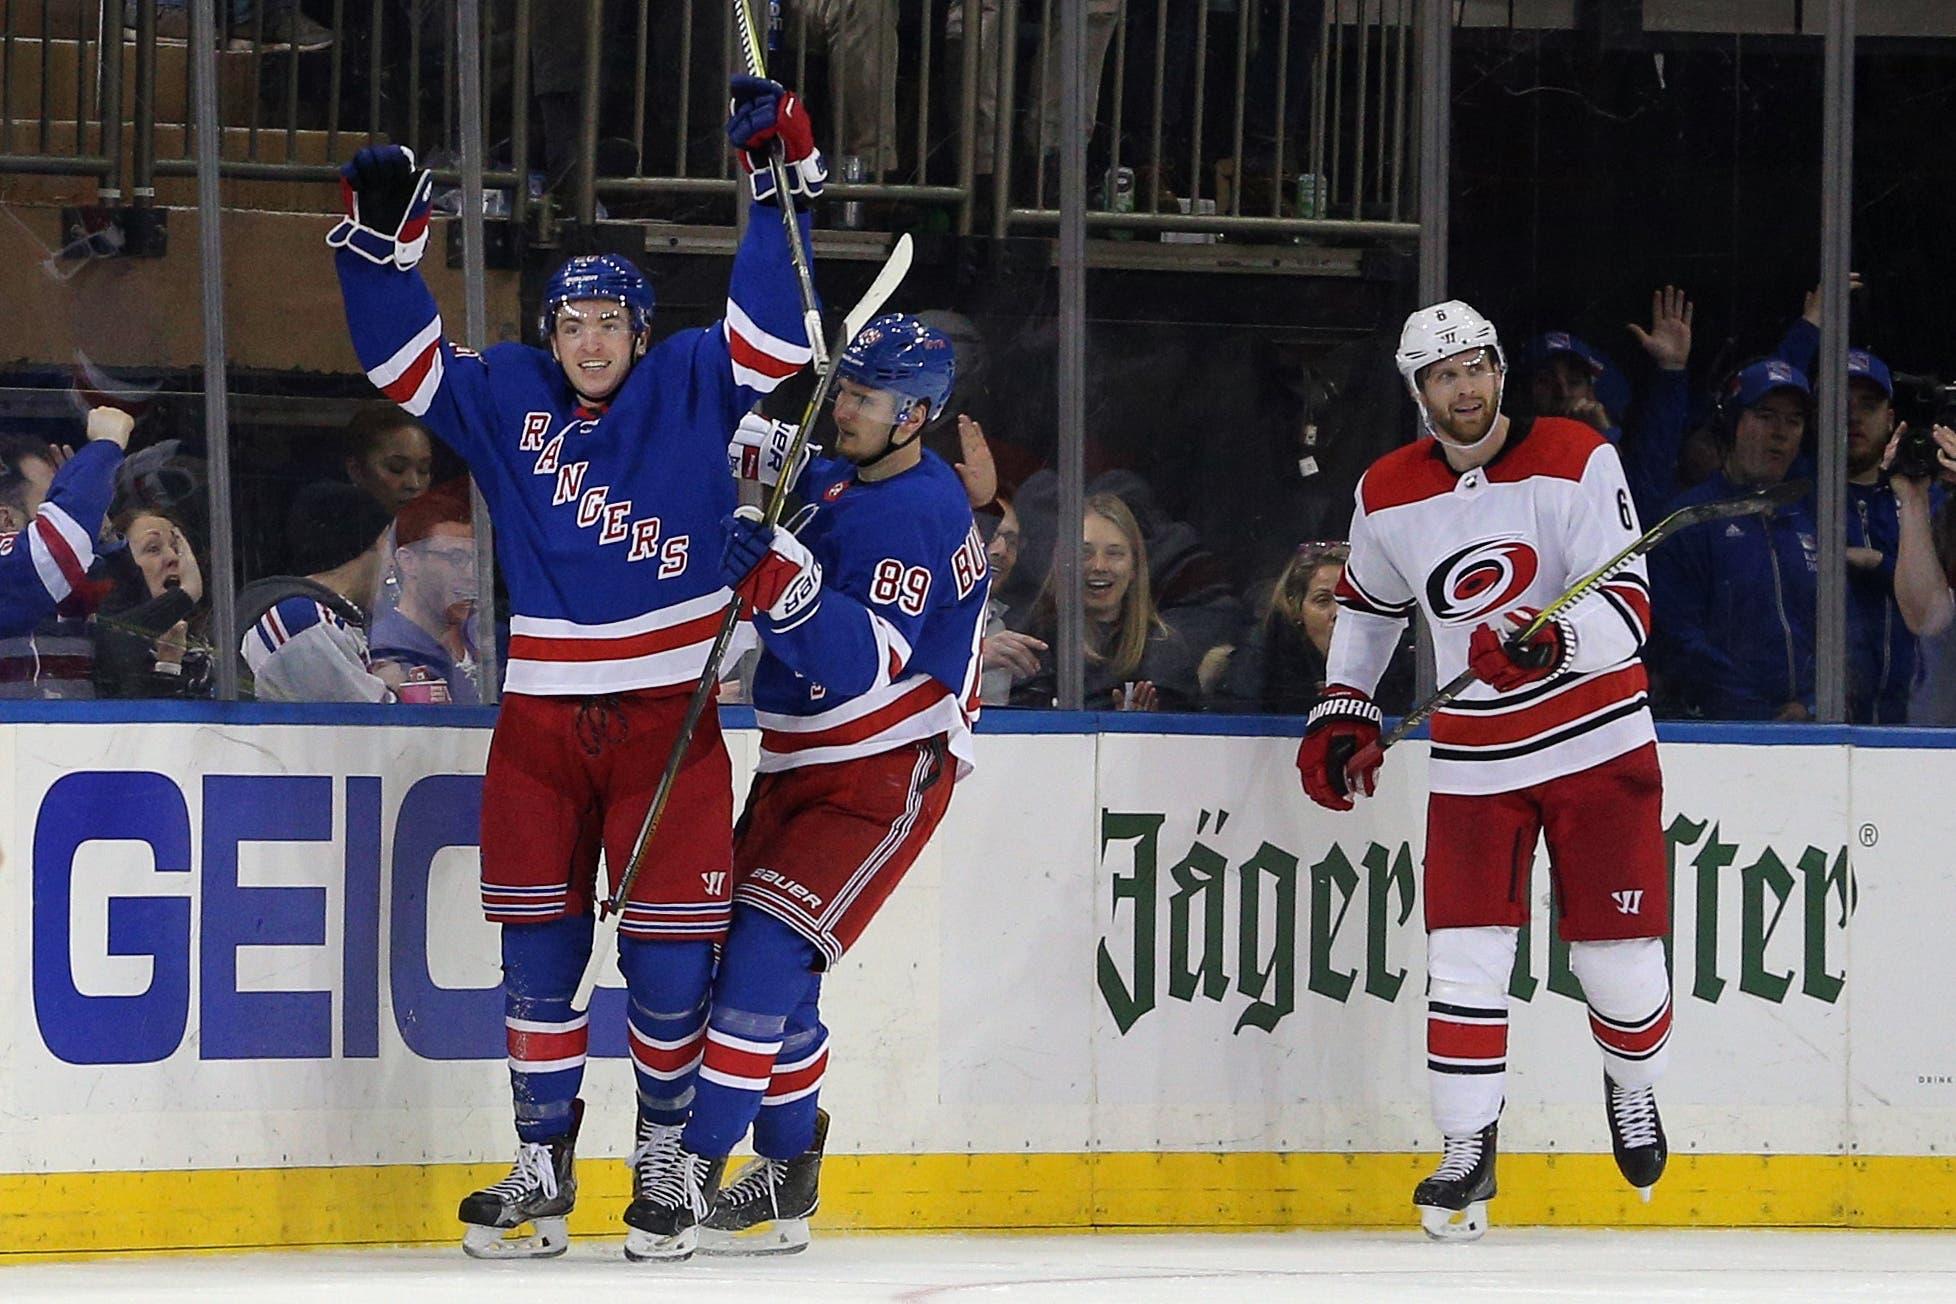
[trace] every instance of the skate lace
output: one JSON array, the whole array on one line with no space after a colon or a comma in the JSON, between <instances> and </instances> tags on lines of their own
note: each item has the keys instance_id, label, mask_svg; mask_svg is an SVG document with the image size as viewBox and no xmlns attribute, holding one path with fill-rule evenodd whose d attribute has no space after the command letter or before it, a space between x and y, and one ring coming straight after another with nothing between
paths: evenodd
<instances>
[{"instance_id":1,"label":"skate lace","mask_svg":"<svg viewBox=\"0 0 1956 1304\"><path fill-rule=\"evenodd\" d=\"M516 1201L538 1192L545 1199L555 1198L558 1193L558 1183L549 1145L544 1143L522 1143L518 1148L513 1168L506 1178L487 1189L494 1194Z\"/></svg>"},{"instance_id":2,"label":"skate lace","mask_svg":"<svg viewBox=\"0 0 1956 1304\"><path fill-rule=\"evenodd\" d=\"M1611 1082L1610 1101L1612 1116L1624 1145L1631 1148L1653 1146L1658 1142L1658 1117L1652 1088L1624 1089Z\"/></svg>"},{"instance_id":3,"label":"skate lace","mask_svg":"<svg viewBox=\"0 0 1956 1304\"><path fill-rule=\"evenodd\" d=\"M725 1205L737 1208L748 1203L765 1200L770 1210L778 1211L776 1193L786 1170L786 1165L779 1161L758 1157L756 1162L742 1172L736 1181L724 1188L720 1199Z\"/></svg>"},{"instance_id":4,"label":"skate lace","mask_svg":"<svg viewBox=\"0 0 1956 1304\"><path fill-rule=\"evenodd\" d=\"M697 1171L706 1161L685 1151L682 1145L682 1127L655 1126L638 1144L630 1158L638 1198L667 1207L689 1206L697 1217L704 1217L707 1211Z\"/></svg>"},{"instance_id":5,"label":"skate lace","mask_svg":"<svg viewBox=\"0 0 1956 1304\"><path fill-rule=\"evenodd\" d=\"M1482 1150L1481 1136L1477 1133L1465 1136L1447 1136L1443 1138L1443 1156L1440 1164L1431 1177L1436 1180L1465 1180L1480 1161Z\"/></svg>"}]
</instances>

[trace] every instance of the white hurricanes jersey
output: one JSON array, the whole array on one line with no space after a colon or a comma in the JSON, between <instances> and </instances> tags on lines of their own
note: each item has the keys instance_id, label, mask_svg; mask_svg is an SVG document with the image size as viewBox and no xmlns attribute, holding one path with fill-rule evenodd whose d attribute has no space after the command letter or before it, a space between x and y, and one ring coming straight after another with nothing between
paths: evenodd
<instances>
[{"instance_id":1,"label":"white hurricanes jersey","mask_svg":"<svg viewBox=\"0 0 1956 1304\"><path fill-rule=\"evenodd\" d=\"M1585 424L1556 417L1529 422L1514 421L1501 452L1485 466L1456 474L1432 438L1396 449L1372 465L1361 479L1327 672L1328 681L1372 692L1413 609L1422 611L1431 630L1439 682L1446 683L1466 668L1470 634L1484 622L1506 635L1505 612L1544 607L1642 534L1615 450ZM1592 767L1655 740L1639 653L1649 629L1650 605L1645 565L1640 558L1564 615L1576 634L1567 668L1552 678L1505 694L1478 680L1431 720L1431 791L1473 796L1512 791Z\"/></svg>"}]
</instances>

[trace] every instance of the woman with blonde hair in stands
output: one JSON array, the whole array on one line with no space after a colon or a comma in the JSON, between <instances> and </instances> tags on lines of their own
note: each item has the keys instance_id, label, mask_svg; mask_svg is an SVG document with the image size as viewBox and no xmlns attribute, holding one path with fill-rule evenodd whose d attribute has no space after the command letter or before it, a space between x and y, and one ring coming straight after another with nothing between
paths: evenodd
<instances>
[{"instance_id":1,"label":"woman with blonde hair in stands","mask_svg":"<svg viewBox=\"0 0 1956 1304\"><path fill-rule=\"evenodd\" d=\"M1086 499L1082 541L1082 600L1085 617L1084 705L1089 709L1140 710L1194 710L1197 696L1194 658L1185 641L1158 615L1151 593L1146 545L1134 514L1118 496L1098 493ZM1057 695L1054 651L1043 654L1038 671L1013 693L1012 704L1022 706L1053 706ZM1057 602L1050 576L1030 616L1031 633L1056 648Z\"/></svg>"}]
</instances>

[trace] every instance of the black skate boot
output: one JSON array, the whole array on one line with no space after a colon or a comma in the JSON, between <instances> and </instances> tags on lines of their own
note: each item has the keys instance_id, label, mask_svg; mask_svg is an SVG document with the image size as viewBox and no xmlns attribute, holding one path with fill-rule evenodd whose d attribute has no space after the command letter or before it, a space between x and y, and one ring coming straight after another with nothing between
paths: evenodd
<instances>
[{"instance_id":1,"label":"black skate boot","mask_svg":"<svg viewBox=\"0 0 1956 1304\"><path fill-rule=\"evenodd\" d=\"M462 1247L468 1256L481 1259L541 1258L562 1255L568 1247L566 1217L574 1206L577 1187L574 1164L574 1148L584 1109L582 1100L573 1101L571 1128L566 1134L546 1143L520 1143L513 1168L507 1178L463 1198L457 1215L467 1226ZM526 1237L505 1235L525 1223L534 1224L534 1233Z\"/></svg>"},{"instance_id":2,"label":"black skate boot","mask_svg":"<svg viewBox=\"0 0 1956 1304\"><path fill-rule=\"evenodd\" d=\"M1420 1212L1423 1229L1430 1238L1445 1241L1473 1241L1484 1235L1488 1225L1487 1202L1496 1195L1497 1120L1475 1134L1443 1137L1444 1149L1442 1159L1434 1173L1417 1185L1412 1199Z\"/></svg>"},{"instance_id":3,"label":"black skate boot","mask_svg":"<svg viewBox=\"0 0 1956 1304\"><path fill-rule=\"evenodd\" d=\"M1647 1203L1651 1197L1651 1189L1664 1173L1668 1157L1667 1144L1652 1087L1626 1089L1618 1085L1604 1073L1606 1110L1616 1162L1622 1174Z\"/></svg>"},{"instance_id":4,"label":"black skate boot","mask_svg":"<svg viewBox=\"0 0 1956 1304\"><path fill-rule=\"evenodd\" d=\"M699 1253L713 1255L775 1255L801 1252L810 1244L809 1219L819 1209L819 1175L830 1116L818 1108L813 1139L808 1149L790 1161L779 1161L758 1156L742 1170L737 1179L718 1193L700 1231Z\"/></svg>"},{"instance_id":5,"label":"black skate boot","mask_svg":"<svg viewBox=\"0 0 1956 1304\"><path fill-rule=\"evenodd\" d=\"M686 1150L682 1144L683 1125L661 1125L639 1120L638 1144L631 1157L635 1197L623 1216L629 1230L623 1251L631 1262L680 1261L692 1256L699 1242L701 1221L705 1218L718 1189L726 1159L709 1159Z\"/></svg>"}]
</instances>

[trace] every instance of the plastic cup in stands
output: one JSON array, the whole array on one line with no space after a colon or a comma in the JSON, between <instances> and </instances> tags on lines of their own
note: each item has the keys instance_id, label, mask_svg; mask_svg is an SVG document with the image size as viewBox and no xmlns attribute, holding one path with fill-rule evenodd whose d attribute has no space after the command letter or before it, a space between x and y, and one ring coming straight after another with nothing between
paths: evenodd
<instances>
[{"instance_id":1,"label":"plastic cup in stands","mask_svg":"<svg viewBox=\"0 0 1956 1304\"><path fill-rule=\"evenodd\" d=\"M848 200L841 204L837 223L843 229L858 229L862 226L863 216L862 203L856 200ZM842 179L848 183L861 183L866 177L865 163L861 155L849 154L842 158Z\"/></svg>"},{"instance_id":2,"label":"plastic cup in stands","mask_svg":"<svg viewBox=\"0 0 1956 1304\"><path fill-rule=\"evenodd\" d=\"M414 680L402 684L397 691L397 699L403 704L449 704L452 700L447 682L440 680Z\"/></svg>"},{"instance_id":3,"label":"plastic cup in stands","mask_svg":"<svg viewBox=\"0 0 1956 1304\"><path fill-rule=\"evenodd\" d=\"M1122 688L1121 710L1130 710L1134 708L1136 691L1136 681L1124 681Z\"/></svg>"}]
</instances>

